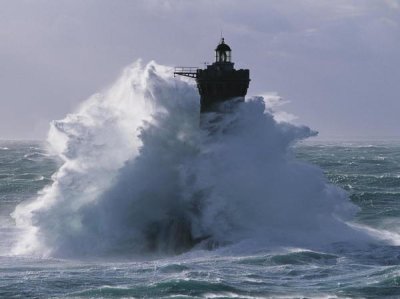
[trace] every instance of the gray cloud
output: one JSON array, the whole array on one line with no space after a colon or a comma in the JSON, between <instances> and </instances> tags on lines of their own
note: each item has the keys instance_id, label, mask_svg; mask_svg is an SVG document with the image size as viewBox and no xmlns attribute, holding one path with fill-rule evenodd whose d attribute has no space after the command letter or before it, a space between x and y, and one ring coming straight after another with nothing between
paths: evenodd
<instances>
[{"instance_id":1,"label":"gray cloud","mask_svg":"<svg viewBox=\"0 0 400 299\"><path fill-rule=\"evenodd\" d=\"M249 94L260 94L270 91L277 92L291 102L285 108L299 117L298 121L310 125L321 132L322 136L398 136L400 101L400 61L399 57L400 43L400 1L392 0L379 1L371 0L298 0L265 1L257 0L184 1L72 0L2 0L0 6L0 138L44 138L49 120L62 117L90 95L110 84L124 66L139 58L148 61L153 59L160 63L174 65L199 65L203 62L212 60L214 47L218 41L221 28L233 51L234 59L239 67L250 67L252 79Z\"/></svg>"}]
</instances>

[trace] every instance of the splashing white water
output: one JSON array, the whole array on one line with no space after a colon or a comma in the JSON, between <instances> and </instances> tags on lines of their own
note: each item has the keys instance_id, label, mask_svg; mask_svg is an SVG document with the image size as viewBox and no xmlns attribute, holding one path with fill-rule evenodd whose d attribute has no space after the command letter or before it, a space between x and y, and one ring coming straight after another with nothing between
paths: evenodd
<instances>
[{"instance_id":1,"label":"splashing white water","mask_svg":"<svg viewBox=\"0 0 400 299\"><path fill-rule=\"evenodd\" d=\"M272 112L266 109L262 97L253 98L232 108L225 104L225 114L211 113L199 117L199 99L195 87L182 80L173 78L171 69L152 62L143 68L139 62L126 69L120 79L107 91L84 102L77 112L51 124L49 142L53 151L65 161L54 177L52 185L44 189L36 200L18 206L13 214L18 226L24 227L27 232L15 248L16 253L34 253L64 256L141 252L149 250L170 251L185 250L198 243L209 246L233 243L246 239L260 240L266 244L291 245L321 244L349 240L363 237L343 222L351 218L356 210L342 190L328 183L321 170L314 166L295 160L291 148L296 141L316 134L308 128L275 121Z\"/></svg>"}]
</instances>

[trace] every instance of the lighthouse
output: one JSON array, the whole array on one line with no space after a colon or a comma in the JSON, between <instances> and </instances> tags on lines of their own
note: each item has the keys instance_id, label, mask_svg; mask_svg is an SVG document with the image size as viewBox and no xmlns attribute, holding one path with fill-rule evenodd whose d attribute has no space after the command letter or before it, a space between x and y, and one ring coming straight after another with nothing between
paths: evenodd
<instances>
[{"instance_id":1,"label":"lighthouse","mask_svg":"<svg viewBox=\"0 0 400 299\"><path fill-rule=\"evenodd\" d=\"M173 75L187 76L185 77L195 78L200 96L201 113L211 112L215 112L219 110L219 103L226 101L243 101L248 89L250 78L249 69L240 69L236 70L232 61L232 51L230 46L226 44L223 37L220 42L215 49L215 62L203 69L192 67L176 67Z\"/></svg>"}]
</instances>

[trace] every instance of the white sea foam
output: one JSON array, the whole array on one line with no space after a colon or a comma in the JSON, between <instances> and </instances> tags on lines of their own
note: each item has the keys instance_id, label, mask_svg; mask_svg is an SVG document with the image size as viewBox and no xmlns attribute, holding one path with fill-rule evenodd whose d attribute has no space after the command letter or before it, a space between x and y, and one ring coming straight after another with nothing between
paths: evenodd
<instances>
[{"instance_id":1,"label":"white sea foam","mask_svg":"<svg viewBox=\"0 0 400 299\"><path fill-rule=\"evenodd\" d=\"M48 138L52 151L61 157L64 163L53 177L53 184L45 188L33 202L20 204L13 214L18 226L27 231L15 248L14 253L34 253L63 256L135 253L151 250L170 251L185 249L202 240L200 245L209 246L246 242L290 246L325 244L332 242L363 239L364 235L345 224L358 209L350 203L344 191L328 183L321 169L295 159L291 147L297 141L316 134L308 128L276 121L271 110L267 108L263 97L254 97L232 109L229 104L225 105L225 114L212 113L199 117L199 98L194 86L171 76L172 70L152 62L145 66L138 62L126 69L114 85L103 93L93 96L82 104L78 111L52 123Z\"/></svg>"}]
</instances>

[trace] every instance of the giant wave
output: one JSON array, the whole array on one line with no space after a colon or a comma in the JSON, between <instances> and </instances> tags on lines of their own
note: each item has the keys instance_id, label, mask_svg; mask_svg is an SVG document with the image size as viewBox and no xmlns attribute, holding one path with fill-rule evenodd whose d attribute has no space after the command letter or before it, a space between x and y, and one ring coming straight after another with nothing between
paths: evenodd
<instances>
[{"instance_id":1,"label":"giant wave","mask_svg":"<svg viewBox=\"0 0 400 299\"><path fill-rule=\"evenodd\" d=\"M329 183L320 168L295 159L293 148L295 142L317 134L307 127L276 121L272 110L265 107L268 99L253 97L232 107L228 102L220 108L226 113L199 114L199 99L195 86L182 79L172 78L172 69L151 62L144 66L139 61L125 69L119 79L107 90L88 99L73 113L61 120L52 122L48 140L51 151L62 159L63 164L53 176L53 183L42 190L36 199L18 206L13 214L17 224L24 232L14 249L15 254L35 254L55 256L76 256L114 254L139 254L148 252L179 253L194 247L210 248L243 242L265 246L316 246L344 241L363 240L367 237L347 224L357 210L343 190Z\"/></svg>"}]
</instances>

